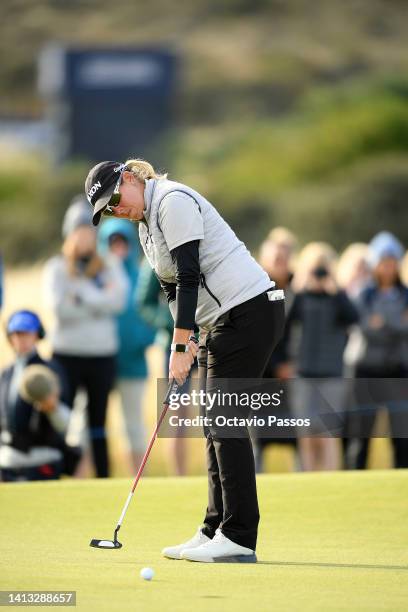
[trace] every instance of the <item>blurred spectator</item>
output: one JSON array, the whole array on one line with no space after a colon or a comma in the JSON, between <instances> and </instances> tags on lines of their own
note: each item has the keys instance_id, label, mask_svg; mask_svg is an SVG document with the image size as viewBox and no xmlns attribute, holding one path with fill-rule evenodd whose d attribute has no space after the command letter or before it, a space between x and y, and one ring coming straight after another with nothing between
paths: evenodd
<instances>
[{"instance_id":1,"label":"blurred spectator","mask_svg":"<svg viewBox=\"0 0 408 612\"><path fill-rule=\"evenodd\" d=\"M135 226L129 220L112 218L103 222L98 234L98 244L100 253L104 256L109 252L117 256L121 262L129 283L126 307L117 317L119 340L119 352L117 358L117 379L116 384L119 391L130 450L132 471L137 471L145 451L145 434L142 409L147 377L147 364L145 354L146 348L153 342L154 336L153 328L147 325L140 315L136 303L136 297L135 293L139 274L139 240L135 233Z\"/></svg>"},{"instance_id":2,"label":"blurred spectator","mask_svg":"<svg viewBox=\"0 0 408 612\"><path fill-rule=\"evenodd\" d=\"M258 261L268 274L271 280L276 283L276 288L285 290L285 307L288 312L294 299L294 293L291 285L293 277L291 265L294 253L292 245L296 245L294 237L291 242L283 243L283 236L277 233L279 242L275 242L269 237L261 246ZM284 337L275 349L265 373L266 377L287 379L293 376L293 370L291 364L287 360L287 349L286 342L287 338ZM285 228L278 228L278 232L283 232ZM269 235L274 235L274 229Z\"/></svg>"},{"instance_id":3,"label":"blurred spectator","mask_svg":"<svg viewBox=\"0 0 408 612\"><path fill-rule=\"evenodd\" d=\"M339 259L337 267L337 281L339 285L347 294L350 299L354 300L365 286L370 282L372 276L370 267L368 263L368 245L364 243L353 243L346 247ZM343 357L344 363L344 376L347 378L353 378L355 373L356 362L361 351L362 336L357 323L349 329L349 336ZM342 443L343 455L343 463L347 467L347 457L349 450L349 442L348 433L350 430L350 415L348 411L345 411L343 420L344 428Z\"/></svg>"},{"instance_id":4,"label":"blurred spectator","mask_svg":"<svg viewBox=\"0 0 408 612\"><path fill-rule=\"evenodd\" d=\"M368 263L368 253L369 249L367 244L363 243L353 243L348 246L340 256L337 267L337 281L340 288L344 290L351 299L356 297L361 291L370 281L372 276L370 267Z\"/></svg>"},{"instance_id":5,"label":"blurred spectator","mask_svg":"<svg viewBox=\"0 0 408 612\"><path fill-rule=\"evenodd\" d=\"M345 292L339 289L334 279L335 251L326 243L311 243L305 247L300 254L294 279L294 286L297 291L287 319L287 333L290 338L294 324L300 325L300 343L297 364L297 369L300 380L295 383L293 403L297 416L310 416L312 421L311 433L313 433L313 419L330 409L336 411L343 410L345 390L341 377L343 370L343 354L346 343L348 327L358 321L358 314ZM339 465L338 458L338 446L336 440L330 437L301 437L298 442L303 470L330 469L337 469ZM328 398L330 403L329 409L324 398ZM327 379L316 382L310 379Z\"/></svg>"},{"instance_id":6,"label":"blurred spectator","mask_svg":"<svg viewBox=\"0 0 408 612\"><path fill-rule=\"evenodd\" d=\"M408 251L407 251L402 259L400 266L400 275L402 283L406 286L408 286Z\"/></svg>"},{"instance_id":7,"label":"blurred spectator","mask_svg":"<svg viewBox=\"0 0 408 612\"><path fill-rule=\"evenodd\" d=\"M141 266L137 291L137 303L141 315L145 320L157 330L156 341L163 349L165 358L164 365L165 377L167 378L169 369L170 347L172 339L174 326L174 322L169 309L167 300L162 290L159 282L154 272L146 260L144 260ZM169 455L171 463L171 473L178 475L186 475L186 441L184 428L178 426L173 437L169 439ZM190 381L190 375L186 382L179 390L179 393L188 392ZM179 410L181 419L186 415L187 408L184 406Z\"/></svg>"},{"instance_id":8,"label":"blurred spectator","mask_svg":"<svg viewBox=\"0 0 408 612\"><path fill-rule=\"evenodd\" d=\"M3 263L1 253L0 256L0 313L3 305L4 296L3 293Z\"/></svg>"},{"instance_id":9,"label":"blurred spectator","mask_svg":"<svg viewBox=\"0 0 408 612\"><path fill-rule=\"evenodd\" d=\"M279 247L286 249L289 260L292 266L294 261L291 261L294 257L298 247L298 242L296 236L289 230L287 228L278 226L272 229L269 233L266 242L270 242L274 244Z\"/></svg>"},{"instance_id":10,"label":"blurred spectator","mask_svg":"<svg viewBox=\"0 0 408 612\"><path fill-rule=\"evenodd\" d=\"M60 370L55 363L44 361L37 352L37 344L44 336L44 330L39 318L34 312L21 310L12 314L6 326L7 336L16 356L14 363L0 373L0 474L2 480L9 481L58 479L61 473L72 474L79 459L79 450L69 447L64 440L70 417L70 411L66 404L69 400L65 381ZM21 394L21 383L28 366L35 364L48 365L58 376L60 393L50 396L35 404Z\"/></svg>"},{"instance_id":11,"label":"blurred spectator","mask_svg":"<svg viewBox=\"0 0 408 612\"><path fill-rule=\"evenodd\" d=\"M295 248L297 243L294 235L284 228L277 228L269 233L268 239L263 242L260 248L258 261L275 283L277 288L285 290L285 309L287 314L293 301L294 295L291 285L293 276L291 267ZM264 374L264 378L278 378L282 380L286 380L293 377L294 373L292 362L289 358L290 351L287 345L288 337L285 332L283 337L274 350ZM296 447L296 438L282 438L276 439L259 438L254 440L255 461L257 472L263 472L263 455L266 446L272 443L289 444ZM279 417L284 418L290 415L280 413Z\"/></svg>"},{"instance_id":12,"label":"blurred spectator","mask_svg":"<svg viewBox=\"0 0 408 612\"><path fill-rule=\"evenodd\" d=\"M360 293L364 287L368 285L372 278L371 269L368 263L368 245L364 243L355 243L348 246L342 254L339 259L337 267L337 280L339 287L345 291L350 299L354 300ZM356 362L361 350L362 337L358 325L356 325L350 328L348 341L344 353L344 374L346 378L354 377Z\"/></svg>"},{"instance_id":13,"label":"blurred spectator","mask_svg":"<svg viewBox=\"0 0 408 612\"><path fill-rule=\"evenodd\" d=\"M371 285L362 290L356 302L360 315L360 328L364 341L361 346L361 353L357 361L356 376L362 378L406 378L408 373L408 288L402 284L399 273L399 264L404 252L402 245L393 235L387 232L381 232L374 237L369 245L369 262L373 272L373 280ZM391 405L389 405L389 417L392 435L395 467L408 467L408 439L398 437L398 415L394 414ZM368 437L349 444L347 467L361 469L366 468L369 441ZM365 426L371 431L376 417L376 407L373 406L369 414L364 415Z\"/></svg>"},{"instance_id":14,"label":"blurred spectator","mask_svg":"<svg viewBox=\"0 0 408 612\"><path fill-rule=\"evenodd\" d=\"M54 257L47 262L44 275L45 299L55 315L55 326L51 339L54 359L64 368L68 379L71 405L79 388L84 388L87 394L87 412L93 457L98 478L108 476L108 459L105 426L108 396L114 382L115 372L115 359L118 349L118 341L115 317L125 306L127 291L127 280L120 262L113 254L103 260L96 252L96 231L89 223L89 206L77 199L66 213L63 225L64 241L61 255Z\"/></svg>"},{"instance_id":15,"label":"blurred spectator","mask_svg":"<svg viewBox=\"0 0 408 612\"><path fill-rule=\"evenodd\" d=\"M160 284L155 274L146 259L143 259L140 268L137 288L136 291L136 304L139 311L145 322L157 331L155 341L158 345L162 347L168 361L173 330L174 326L174 322L164 293L161 289ZM165 366L166 376L168 370Z\"/></svg>"},{"instance_id":16,"label":"blurred spectator","mask_svg":"<svg viewBox=\"0 0 408 612\"><path fill-rule=\"evenodd\" d=\"M77 228L83 226L92 226L92 211L90 211L89 203L83 195L79 194L73 198L65 213L62 225L62 236L64 240Z\"/></svg>"}]
</instances>

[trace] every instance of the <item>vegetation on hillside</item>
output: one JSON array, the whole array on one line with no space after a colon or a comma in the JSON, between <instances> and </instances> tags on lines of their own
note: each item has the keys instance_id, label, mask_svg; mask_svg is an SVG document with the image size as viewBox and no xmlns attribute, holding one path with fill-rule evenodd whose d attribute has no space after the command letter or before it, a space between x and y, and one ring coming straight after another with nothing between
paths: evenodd
<instances>
[{"instance_id":1,"label":"vegetation on hillside","mask_svg":"<svg viewBox=\"0 0 408 612\"><path fill-rule=\"evenodd\" d=\"M36 65L38 53L46 43L57 40L70 45L112 45L165 46L180 56L180 84L175 105L175 125L160 144L171 176L202 190L223 212L242 238L255 247L274 223L286 224L299 234L301 242L317 238L331 241L339 249L352 240L368 240L375 231L385 228L395 231L408 246L408 227L405 210L408 158L408 59L406 39L408 20L403 0L355 0L341 4L335 0L198 0L194 3L122 0L114 4L107 0L40 0L34 3L23 0L3 0L3 11L7 17L0 40L0 76L3 87L0 115L11 117L41 117L44 105L36 89ZM0 151L0 248L8 262L30 261L54 251L60 240L60 223L69 199L82 189L87 160L77 160L59 169L53 167L46 150L42 156Z\"/></svg>"}]
</instances>

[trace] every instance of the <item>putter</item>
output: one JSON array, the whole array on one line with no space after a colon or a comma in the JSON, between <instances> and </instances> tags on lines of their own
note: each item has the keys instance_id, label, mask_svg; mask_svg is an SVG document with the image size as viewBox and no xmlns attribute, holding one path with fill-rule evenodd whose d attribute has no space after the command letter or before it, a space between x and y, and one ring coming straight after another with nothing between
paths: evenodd
<instances>
[{"instance_id":1,"label":"putter","mask_svg":"<svg viewBox=\"0 0 408 612\"><path fill-rule=\"evenodd\" d=\"M126 513L139 480L142 474L143 470L148 458L152 447L157 436L158 431L167 412L171 395L177 392L178 386L176 381L172 380L169 386L164 402L163 410L157 423L142 461L125 504L114 532L114 536L113 540L92 539L89 546L93 547L107 549L118 549L122 547L122 543L118 541L117 537Z\"/></svg>"}]
</instances>

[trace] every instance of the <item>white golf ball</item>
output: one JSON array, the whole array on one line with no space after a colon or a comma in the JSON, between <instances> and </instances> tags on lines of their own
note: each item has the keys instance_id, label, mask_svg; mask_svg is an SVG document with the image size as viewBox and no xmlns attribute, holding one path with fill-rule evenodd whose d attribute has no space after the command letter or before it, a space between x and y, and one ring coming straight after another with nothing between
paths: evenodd
<instances>
[{"instance_id":1,"label":"white golf ball","mask_svg":"<svg viewBox=\"0 0 408 612\"><path fill-rule=\"evenodd\" d=\"M148 580L149 581L153 579L154 573L153 569L149 568L144 568L140 571L140 575L144 580Z\"/></svg>"}]
</instances>

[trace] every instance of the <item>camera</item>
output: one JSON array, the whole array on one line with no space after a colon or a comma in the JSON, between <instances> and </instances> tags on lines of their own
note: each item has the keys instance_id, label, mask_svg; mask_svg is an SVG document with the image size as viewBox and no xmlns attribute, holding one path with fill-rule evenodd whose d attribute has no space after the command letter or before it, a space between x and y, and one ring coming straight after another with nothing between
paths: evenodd
<instances>
[{"instance_id":1,"label":"camera","mask_svg":"<svg viewBox=\"0 0 408 612\"><path fill-rule=\"evenodd\" d=\"M314 277L318 279L322 279L326 278L329 274L328 270L324 266L320 266L316 268L315 268L312 273Z\"/></svg>"}]
</instances>

